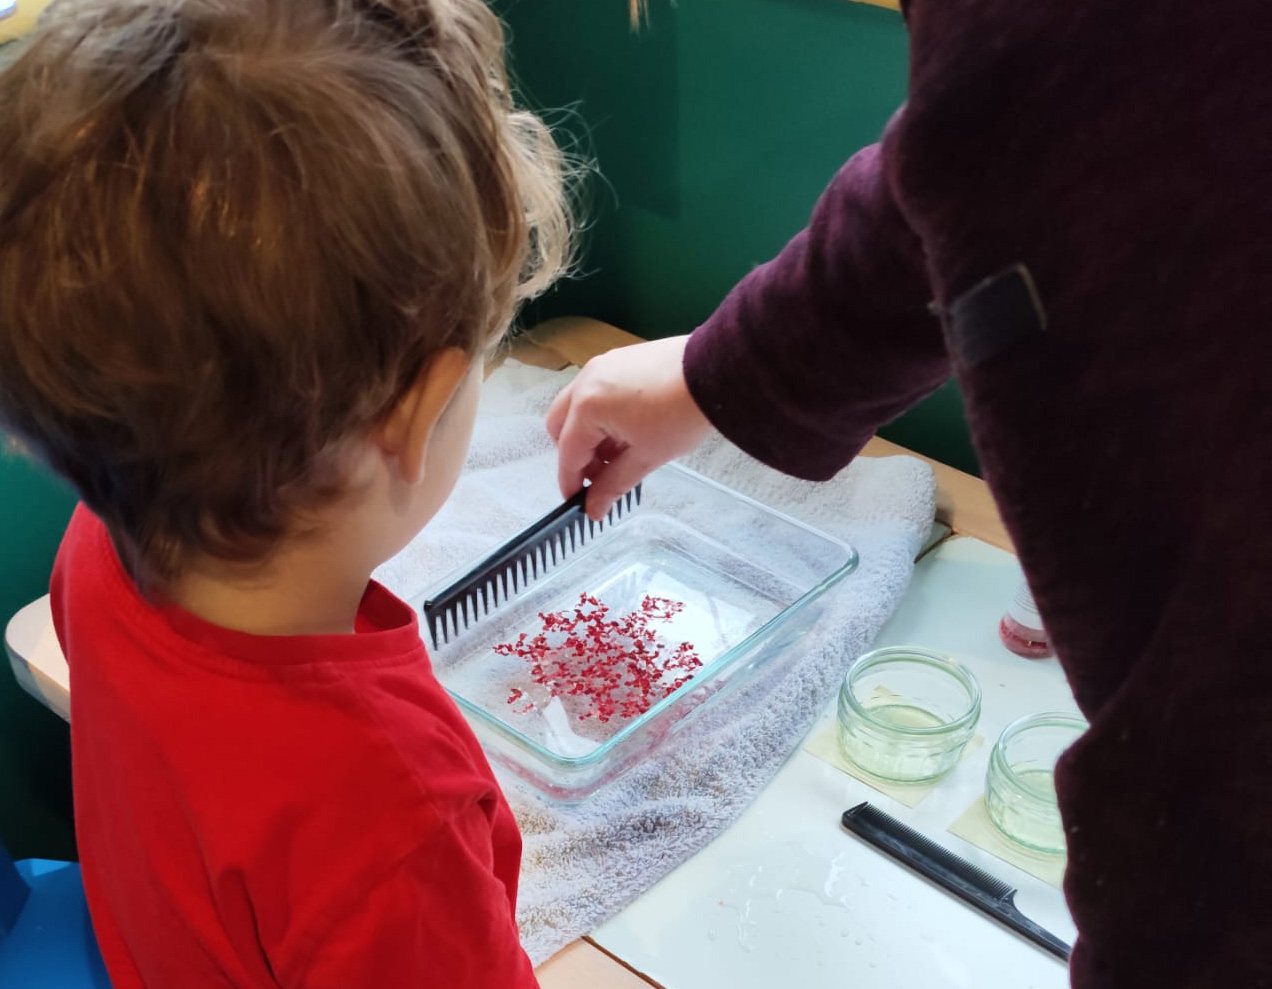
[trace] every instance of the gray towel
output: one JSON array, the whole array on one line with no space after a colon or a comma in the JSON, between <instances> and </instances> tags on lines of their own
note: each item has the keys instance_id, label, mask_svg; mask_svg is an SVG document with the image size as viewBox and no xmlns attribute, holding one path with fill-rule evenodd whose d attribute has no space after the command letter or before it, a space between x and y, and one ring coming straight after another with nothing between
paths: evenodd
<instances>
[{"instance_id":1,"label":"gray towel","mask_svg":"<svg viewBox=\"0 0 1272 989\"><path fill-rule=\"evenodd\" d=\"M933 521L935 486L929 467L915 458L859 459L829 483L818 484L791 479L760 465L717 437L684 461L685 465L857 547L860 567L835 589L830 615L801 641L805 647L794 661L762 667L760 674L708 709L677 736L677 745L641 764L576 807L554 806L510 783L505 788L525 839L518 918L524 946L536 965L579 936L595 928L701 848L733 822L794 751L835 692L851 662L869 647L908 585L915 557ZM466 472L440 516L403 552L382 566L375 576L402 597L413 599L448 573L470 563L559 502L554 452L541 422L552 397L574 375L508 363L487 381Z\"/></svg>"}]
</instances>

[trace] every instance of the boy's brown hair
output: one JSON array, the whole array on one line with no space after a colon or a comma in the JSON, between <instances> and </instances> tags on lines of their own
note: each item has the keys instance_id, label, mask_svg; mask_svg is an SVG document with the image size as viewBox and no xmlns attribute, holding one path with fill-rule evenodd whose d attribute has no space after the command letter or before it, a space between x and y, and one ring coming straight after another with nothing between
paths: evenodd
<instances>
[{"instance_id":1,"label":"boy's brown hair","mask_svg":"<svg viewBox=\"0 0 1272 989\"><path fill-rule=\"evenodd\" d=\"M60 0L0 79L0 423L71 482L106 523L136 572L160 579L176 573L191 552L240 561L264 557L298 515L341 493L340 447L379 422L440 348L454 345L476 355L506 328L518 304L549 284L567 261L569 230L558 151L540 121L512 106L504 69L502 27L480 0Z\"/></svg>"}]
</instances>

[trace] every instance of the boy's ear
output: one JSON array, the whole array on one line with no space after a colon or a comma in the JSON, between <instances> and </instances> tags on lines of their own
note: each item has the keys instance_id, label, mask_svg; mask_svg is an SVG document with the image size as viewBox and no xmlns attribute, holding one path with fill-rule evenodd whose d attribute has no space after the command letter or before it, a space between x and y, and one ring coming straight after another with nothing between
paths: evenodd
<instances>
[{"instance_id":1,"label":"boy's ear","mask_svg":"<svg viewBox=\"0 0 1272 989\"><path fill-rule=\"evenodd\" d=\"M408 484L419 484L423 478L429 444L436 426L471 369L474 359L460 348L450 347L439 351L431 357L414 382L373 433L373 440L385 454L395 459L400 477Z\"/></svg>"}]
</instances>

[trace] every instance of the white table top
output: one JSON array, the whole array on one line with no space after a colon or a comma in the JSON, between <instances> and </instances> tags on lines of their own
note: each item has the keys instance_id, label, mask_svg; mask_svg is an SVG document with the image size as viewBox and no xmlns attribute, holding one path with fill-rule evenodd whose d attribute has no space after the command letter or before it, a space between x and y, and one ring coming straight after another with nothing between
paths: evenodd
<instances>
[{"instance_id":1,"label":"white table top","mask_svg":"<svg viewBox=\"0 0 1272 989\"><path fill-rule=\"evenodd\" d=\"M55 633L52 622L49 596L45 595L20 610L8 623L5 630L5 646L15 678L24 690L69 721L69 670Z\"/></svg>"},{"instance_id":2,"label":"white table top","mask_svg":"<svg viewBox=\"0 0 1272 989\"><path fill-rule=\"evenodd\" d=\"M1060 892L944 830L982 793L989 750L1002 727L1022 715L1047 711L1077 711L1057 661L1025 660L1010 653L997 641L997 622L1019 578L1013 556L971 538L953 538L921 560L903 604L881 634L878 645L921 644L959 657L977 674L983 692L980 732L986 742L912 810L804 751L798 751L742 818L712 844L591 935L596 943L651 980L670 989L756 989L773 987L881 989L944 987L1063 989L1068 983L1065 965L907 870L840 828L842 811L866 799L1020 889L1016 900L1023 912L1069 942L1075 933ZM822 721L835 717L829 707Z\"/></svg>"},{"instance_id":3,"label":"white table top","mask_svg":"<svg viewBox=\"0 0 1272 989\"><path fill-rule=\"evenodd\" d=\"M878 645L916 643L958 656L976 673L982 688L981 747L912 810L802 750L798 751L742 818L710 845L593 934L594 942L665 989L769 989L773 987L884 989L912 987L974 987L978 989L1063 989L1067 984L1065 967L1057 960L909 872L840 828L841 812L866 799L1020 889L1016 903L1029 916L1069 941L1074 930L1059 892L944 830L983 792L984 772L991 745L1001 728L1021 715L1050 710L1076 711L1058 663L1017 658L998 643L996 624L1015 587L1018 572L1011 555L972 538L954 537L921 560L903 604L881 634ZM6 643L19 683L65 715L68 672L50 623L47 597L19 612L6 629Z\"/></svg>"}]
</instances>

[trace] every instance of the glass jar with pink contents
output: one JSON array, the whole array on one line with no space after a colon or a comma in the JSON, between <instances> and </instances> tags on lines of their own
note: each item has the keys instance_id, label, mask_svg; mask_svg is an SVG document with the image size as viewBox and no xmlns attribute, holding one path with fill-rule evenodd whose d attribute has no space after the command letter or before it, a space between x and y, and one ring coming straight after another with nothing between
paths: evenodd
<instances>
[{"instance_id":1,"label":"glass jar with pink contents","mask_svg":"<svg viewBox=\"0 0 1272 989\"><path fill-rule=\"evenodd\" d=\"M999 624L999 636L1007 648L1018 655L1030 658L1045 658L1053 655L1054 651L1050 642L1027 582L1022 572L1016 592Z\"/></svg>"}]
</instances>

